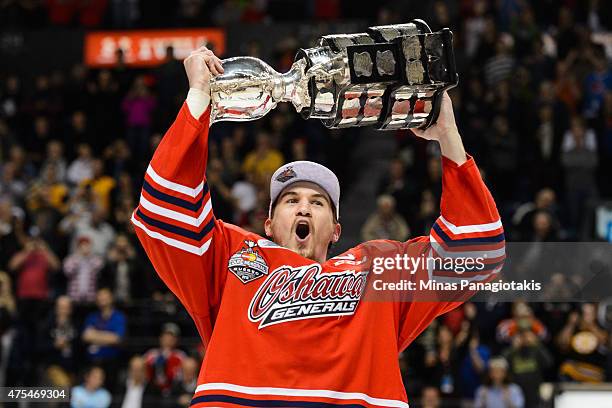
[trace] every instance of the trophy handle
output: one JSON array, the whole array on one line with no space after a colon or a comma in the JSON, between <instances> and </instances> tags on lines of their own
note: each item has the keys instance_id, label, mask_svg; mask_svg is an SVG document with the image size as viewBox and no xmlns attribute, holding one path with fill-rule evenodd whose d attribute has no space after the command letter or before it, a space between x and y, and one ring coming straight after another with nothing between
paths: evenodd
<instances>
[{"instance_id":1,"label":"trophy handle","mask_svg":"<svg viewBox=\"0 0 612 408\"><path fill-rule=\"evenodd\" d=\"M436 123L440 112L443 92L445 92L457 86L459 80L459 76L457 72L453 46L453 33L447 28L443 28L440 33L441 33L442 43L446 51L444 54L445 58L446 66L448 70L448 75L452 82L450 80L448 85L436 91L433 98L432 105L432 111L428 118L422 125L417 128L422 129L426 129Z\"/></svg>"}]
</instances>

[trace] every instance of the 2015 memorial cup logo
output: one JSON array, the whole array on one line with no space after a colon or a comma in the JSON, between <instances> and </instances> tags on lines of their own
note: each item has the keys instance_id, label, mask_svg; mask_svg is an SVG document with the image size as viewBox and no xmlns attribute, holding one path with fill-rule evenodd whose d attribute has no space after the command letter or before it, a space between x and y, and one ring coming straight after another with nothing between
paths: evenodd
<instances>
[{"instance_id":1,"label":"2015 memorial cup logo","mask_svg":"<svg viewBox=\"0 0 612 408\"><path fill-rule=\"evenodd\" d=\"M249 306L249 320L253 322L260 322L259 329L275 324L290 321L329 316L336 316L351 315L355 312L362 294L366 286L367 272L355 272L351 271L331 274L321 273L321 265L316 264L296 268L285 266L278 268L271 273L255 294Z\"/></svg>"}]
</instances>

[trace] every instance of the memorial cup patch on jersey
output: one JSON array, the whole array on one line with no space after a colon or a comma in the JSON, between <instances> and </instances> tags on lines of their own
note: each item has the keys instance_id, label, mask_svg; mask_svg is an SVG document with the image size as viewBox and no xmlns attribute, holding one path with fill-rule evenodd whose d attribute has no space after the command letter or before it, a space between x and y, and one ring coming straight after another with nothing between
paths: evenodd
<instances>
[{"instance_id":1,"label":"memorial cup patch on jersey","mask_svg":"<svg viewBox=\"0 0 612 408\"><path fill-rule=\"evenodd\" d=\"M258 252L255 248L257 245L254 241L246 240L245 242L246 246L231 256L228 263L229 270L236 275L241 282L245 284L250 282L268 273L268 265L263 257Z\"/></svg>"},{"instance_id":2,"label":"memorial cup patch on jersey","mask_svg":"<svg viewBox=\"0 0 612 408\"><path fill-rule=\"evenodd\" d=\"M255 323L259 321L259 328L290 321L330 316L352 315L356 310L363 291L366 286L367 272L346 271L339 273L322 273L320 264L313 264L301 267L282 266L272 271L261 285L251 301L249 308L249 320Z\"/></svg>"}]
</instances>

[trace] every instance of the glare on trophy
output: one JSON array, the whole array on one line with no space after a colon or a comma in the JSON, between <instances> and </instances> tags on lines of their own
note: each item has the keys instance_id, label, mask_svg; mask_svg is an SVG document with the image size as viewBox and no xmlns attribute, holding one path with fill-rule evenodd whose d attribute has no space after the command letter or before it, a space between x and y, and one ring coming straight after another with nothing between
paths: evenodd
<instances>
[{"instance_id":1,"label":"glare on trophy","mask_svg":"<svg viewBox=\"0 0 612 408\"><path fill-rule=\"evenodd\" d=\"M446 28L434 33L423 20L414 20L406 24L370 27L365 33L328 35L322 37L316 47L299 50L291 69L286 73L280 74L262 60L251 57L236 57L223 60L224 73L211 81L211 96L212 102L211 123L224 120L245 121L261 118L281 102L290 102L305 119L321 119L327 128L341 128L371 125L381 130L408 128L427 128L437 121L443 92L457 85L458 81L453 51L452 32Z\"/></svg>"}]
</instances>

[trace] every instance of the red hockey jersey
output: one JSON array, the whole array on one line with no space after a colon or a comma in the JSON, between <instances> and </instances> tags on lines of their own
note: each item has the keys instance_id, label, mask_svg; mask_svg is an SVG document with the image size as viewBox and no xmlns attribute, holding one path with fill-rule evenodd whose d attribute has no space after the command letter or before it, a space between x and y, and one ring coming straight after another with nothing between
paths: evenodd
<instances>
[{"instance_id":1,"label":"red hockey jersey","mask_svg":"<svg viewBox=\"0 0 612 408\"><path fill-rule=\"evenodd\" d=\"M504 254L504 234L497 210L472 158L460 166L443 157L443 190L441 214L428 237L420 237L407 243L384 241L362 244L322 264L310 260L257 235L215 218L205 177L209 120L209 109L196 120L185 103L176 120L163 138L146 172L140 202L132 217L138 235L157 272L190 313L206 346L206 352L192 404L196 407L232 407L239 406L272 407L408 407L408 401L400 374L398 355L438 316L458 306L460 301L366 301L361 298L368 283L368 257L408 253L411 243L418 242L431 251L452 253L454 243L474 244L485 241L491 243L489 269L463 276L471 280L487 280L499 270ZM447 272L423 269L410 278L428 279L435 275L446 281L458 279Z\"/></svg>"}]
</instances>

